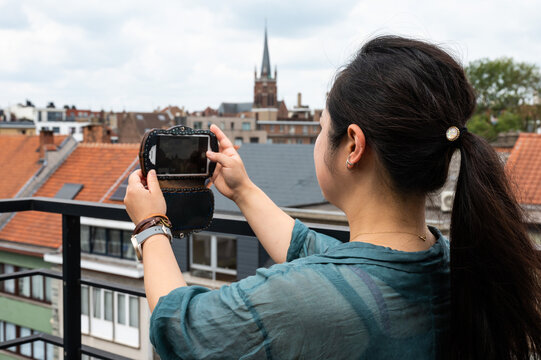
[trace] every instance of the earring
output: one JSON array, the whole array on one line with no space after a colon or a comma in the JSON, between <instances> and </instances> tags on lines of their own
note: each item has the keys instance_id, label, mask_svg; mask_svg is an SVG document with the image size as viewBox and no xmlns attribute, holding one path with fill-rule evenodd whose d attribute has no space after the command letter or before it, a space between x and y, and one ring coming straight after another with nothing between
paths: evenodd
<instances>
[{"instance_id":1,"label":"earring","mask_svg":"<svg viewBox=\"0 0 541 360\"><path fill-rule=\"evenodd\" d=\"M351 170L355 165L356 164L352 163L349 161L351 154L347 157L346 162L346 166L348 170Z\"/></svg>"}]
</instances>

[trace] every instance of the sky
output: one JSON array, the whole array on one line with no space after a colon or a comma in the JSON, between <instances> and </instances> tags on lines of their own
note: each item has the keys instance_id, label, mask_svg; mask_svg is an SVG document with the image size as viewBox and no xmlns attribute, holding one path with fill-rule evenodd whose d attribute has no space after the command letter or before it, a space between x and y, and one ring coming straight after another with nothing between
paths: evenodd
<instances>
[{"instance_id":1,"label":"sky","mask_svg":"<svg viewBox=\"0 0 541 360\"><path fill-rule=\"evenodd\" d=\"M541 22L539 18L541 1L519 0L512 1L494 0L445 1L423 0L331 1L309 0L268 1L250 0L163 1L113 0L74 1L64 0L0 0L0 109L30 99L36 106L44 106L51 101L58 107L68 104L83 109L114 111L150 111L170 105L177 105L191 111L201 110L209 106L217 108L221 102L251 102L253 98L254 68L261 69L265 23L267 23L271 66L278 68L278 98L291 107L297 103L297 93L302 92L303 104L315 108L324 108L325 93L330 89L335 71L343 66L366 41L378 35L395 34L412 37L437 43L452 53L463 64L482 58L512 57L518 61L541 64Z\"/></svg>"}]
</instances>

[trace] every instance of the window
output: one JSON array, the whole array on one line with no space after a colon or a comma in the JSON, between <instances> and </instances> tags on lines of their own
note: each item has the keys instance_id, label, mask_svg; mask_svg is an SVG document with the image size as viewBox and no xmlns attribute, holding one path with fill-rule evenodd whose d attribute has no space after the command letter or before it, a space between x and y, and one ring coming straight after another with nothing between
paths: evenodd
<instances>
[{"instance_id":1,"label":"window","mask_svg":"<svg viewBox=\"0 0 541 360\"><path fill-rule=\"evenodd\" d=\"M257 137L250 137L250 143L259 143L259 138Z\"/></svg>"},{"instance_id":2,"label":"window","mask_svg":"<svg viewBox=\"0 0 541 360\"><path fill-rule=\"evenodd\" d=\"M284 132L284 125L280 125L280 129L279 127L280 133L282 133Z\"/></svg>"},{"instance_id":3,"label":"window","mask_svg":"<svg viewBox=\"0 0 541 360\"><path fill-rule=\"evenodd\" d=\"M235 128L235 123L233 122L231 122L231 130L234 130Z\"/></svg>"},{"instance_id":4,"label":"window","mask_svg":"<svg viewBox=\"0 0 541 360\"><path fill-rule=\"evenodd\" d=\"M137 120L144 120L144 118L142 114L137 114L136 117Z\"/></svg>"},{"instance_id":5,"label":"window","mask_svg":"<svg viewBox=\"0 0 541 360\"><path fill-rule=\"evenodd\" d=\"M38 275L33 276L23 277L17 279L13 279L0 282L0 291L6 293L43 302L50 303L51 301L51 279ZM7 274L20 271L29 270L28 268L20 267L9 264L0 264L0 273L4 273Z\"/></svg>"},{"instance_id":6,"label":"window","mask_svg":"<svg viewBox=\"0 0 541 360\"><path fill-rule=\"evenodd\" d=\"M74 127L70 127L70 134L72 135L76 133L76 128Z\"/></svg>"},{"instance_id":7,"label":"window","mask_svg":"<svg viewBox=\"0 0 541 360\"><path fill-rule=\"evenodd\" d=\"M221 130L225 130L225 122L221 121L223 122L220 122L220 128Z\"/></svg>"},{"instance_id":8,"label":"window","mask_svg":"<svg viewBox=\"0 0 541 360\"><path fill-rule=\"evenodd\" d=\"M274 125L270 125L270 131L273 132L274 132L275 128L275 126Z\"/></svg>"},{"instance_id":9,"label":"window","mask_svg":"<svg viewBox=\"0 0 541 360\"><path fill-rule=\"evenodd\" d=\"M139 298L123 293L81 285L81 332L90 335L118 343L134 347L139 347Z\"/></svg>"},{"instance_id":10,"label":"window","mask_svg":"<svg viewBox=\"0 0 541 360\"><path fill-rule=\"evenodd\" d=\"M303 134L306 134L304 135L308 134L308 127L309 126L305 125L303 127Z\"/></svg>"},{"instance_id":11,"label":"window","mask_svg":"<svg viewBox=\"0 0 541 360\"><path fill-rule=\"evenodd\" d=\"M267 138L267 144L272 144L273 143L273 139L271 138Z\"/></svg>"},{"instance_id":12,"label":"window","mask_svg":"<svg viewBox=\"0 0 541 360\"><path fill-rule=\"evenodd\" d=\"M53 133L57 134L60 133L60 127L53 127Z\"/></svg>"},{"instance_id":13,"label":"window","mask_svg":"<svg viewBox=\"0 0 541 360\"><path fill-rule=\"evenodd\" d=\"M40 111L38 111L38 122L41 122L42 120L42 112Z\"/></svg>"},{"instance_id":14,"label":"window","mask_svg":"<svg viewBox=\"0 0 541 360\"><path fill-rule=\"evenodd\" d=\"M291 134L291 135L295 134L295 126L291 125L289 127L289 134Z\"/></svg>"},{"instance_id":15,"label":"window","mask_svg":"<svg viewBox=\"0 0 541 360\"><path fill-rule=\"evenodd\" d=\"M214 280L231 281L236 281L237 267L236 239L214 235L202 234L193 234L190 238L190 271L192 275L209 278Z\"/></svg>"},{"instance_id":16,"label":"window","mask_svg":"<svg viewBox=\"0 0 541 360\"><path fill-rule=\"evenodd\" d=\"M251 130L251 126L250 122L242 122L242 130L247 131Z\"/></svg>"},{"instance_id":17,"label":"window","mask_svg":"<svg viewBox=\"0 0 541 360\"><path fill-rule=\"evenodd\" d=\"M4 288L3 290L8 293L15 293L15 279L10 279L12 280L8 280L4 281ZM12 265L7 264L3 265L4 268L3 273L7 274L15 272L15 267Z\"/></svg>"},{"instance_id":18,"label":"window","mask_svg":"<svg viewBox=\"0 0 541 360\"><path fill-rule=\"evenodd\" d=\"M243 139L240 137L236 137L234 141L234 145L239 146L241 146L243 142Z\"/></svg>"},{"instance_id":19,"label":"window","mask_svg":"<svg viewBox=\"0 0 541 360\"><path fill-rule=\"evenodd\" d=\"M193 127L195 130L199 130L202 129L202 122L200 121L195 121Z\"/></svg>"},{"instance_id":20,"label":"window","mask_svg":"<svg viewBox=\"0 0 541 360\"><path fill-rule=\"evenodd\" d=\"M96 254L110 256L132 260L135 260L135 255L131 241L131 231L98 227L83 225L81 225L81 251Z\"/></svg>"},{"instance_id":21,"label":"window","mask_svg":"<svg viewBox=\"0 0 541 360\"><path fill-rule=\"evenodd\" d=\"M267 96L268 100L268 106L274 106L274 98L272 93Z\"/></svg>"},{"instance_id":22,"label":"window","mask_svg":"<svg viewBox=\"0 0 541 360\"><path fill-rule=\"evenodd\" d=\"M297 145L298 144L303 144L303 139L299 138L296 140Z\"/></svg>"},{"instance_id":23,"label":"window","mask_svg":"<svg viewBox=\"0 0 541 360\"><path fill-rule=\"evenodd\" d=\"M58 111L47 111L47 121L62 121L63 119L63 113Z\"/></svg>"},{"instance_id":24,"label":"window","mask_svg":"<svg viewBox=\"0 0 541 360\"><path fill-rule=\"evenodd\" d=\"M157 116L160 121L165 121L166 119L164 115L162 114L160 114Z\"/></svg>"},{"instance_id":25,"label":"window","mask_svg":"<svg viewBox=\"0 0 541 360\"><path fill-rule=\"evenodd\" d=\"M81 329L82 333L87 334L89 333L89 325L88 327L89 320L88 322L90 312L89 309L90 309L89 300L89 287L84 285L81 285Z\"/></svg>"},{"instance_id":26,"label":"window","mask_svg":"<svg viewBox=\"0 0 541 360\"><path fill-rule=\"evenodd\" d=\"M33 342L11 347L7 349L7 351L33 359L46 360L52 360L54 357L54 346L43 342L44 341L35 341ZM32 329L20 326L4 321L0 321L0 342L11 340L20 337L29 336L39 332Z\"/></svg>"}]
</instances>

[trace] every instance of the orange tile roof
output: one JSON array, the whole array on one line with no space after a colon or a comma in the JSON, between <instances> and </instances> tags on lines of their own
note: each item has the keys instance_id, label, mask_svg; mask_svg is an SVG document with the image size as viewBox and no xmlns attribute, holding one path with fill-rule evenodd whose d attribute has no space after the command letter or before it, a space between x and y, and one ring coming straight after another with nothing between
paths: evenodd
<instances>
[{"instance_id":1,"label":"orange tile roof","mask_svg":"<svg viewBox=\"0 0 541 360\"><path fill-rule=\"evenodd\" d=\"M38 162L40 157L39 148L39 136L17 135L0 135L0 167L4 172L4 176L0 176L0 199L13 198L18 192L39 169L42 164ZM54 144L58 147L67 136L54 136Z\"/></svg>"},{"instance_id":2,"label":"orange tile roof","mask_svg":"<svg viewBox=\"0 0 541 360\"><path fill-rule=\"evenodd\" d=\"M76 195L75 200L102 202L121 204L121 201L105 201L124 178L138 156L139 144L79 144L66 160L34 195L41 197L53 197L65 183L73 183L82 184L84 188ZM60 247L62 240L62 234L61 215L31 211L16 213L13 218L0 232L0 239L10 241L56 248Z\"/></svg>"},{"instance_id":3,"label":"orange tile roof","mask_svg":"<svg viewBox=\"0 0 541 360\"><path fill-rule=\"evenodd\" d=\"M501 153L511 153L512 149L512 148L497 147L493 147L496 152Z\"/></svg>"},{"instance_id":4,"label":"orange tile roof","mask_svg":"<svg viewBox=\"0 0 541 360\"><path fill-rule=\"evenodd\" d=\"M506 170L512 181L515 186L519 202L523 204L532 204L541 205L541 134L521 133L508 159L506 166Z\"/></svg>"}]
</instances>

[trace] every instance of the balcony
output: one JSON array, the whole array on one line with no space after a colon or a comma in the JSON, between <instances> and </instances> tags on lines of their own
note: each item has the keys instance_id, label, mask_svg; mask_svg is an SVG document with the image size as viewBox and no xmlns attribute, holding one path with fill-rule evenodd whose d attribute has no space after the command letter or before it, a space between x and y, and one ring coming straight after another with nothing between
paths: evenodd
<instances>
[{"instance_id":1,"label":"balcony","mask_svg":"<svg viewBox=\"0 0 541 360\"><path fill-rule=\"evenodd\" d=\"M32 210L51 213L62 214L62 272L46 269L34 269L0 275L0 281L18 279L37 275L62 280L63 308L63 338L41 332L35 332L28 336L22 336L0 343L0 350L4 350L14 346L19 346L40 341L63 348L64 359L80 359L83 354L94 358L115 360L128 359L127 357L82 344L81 329L81 285L85 285L117 292L139 297L145 297L144 292L139 289L121 284L81 276L81 217L85 217L109 220L130 221L124 206L90 202L36 197L32 198L10 199L0 200L0 213L26 211ZM225 234L236 237L243 237L253 242L257 242L251 229L242 216L216 214L208 231ZM348 233L344 227L320 224L310 227L319 232L324 233L339 239L348 239ZM37 235L40 229L35 229Z\"/></svg>"}]
</instances>

